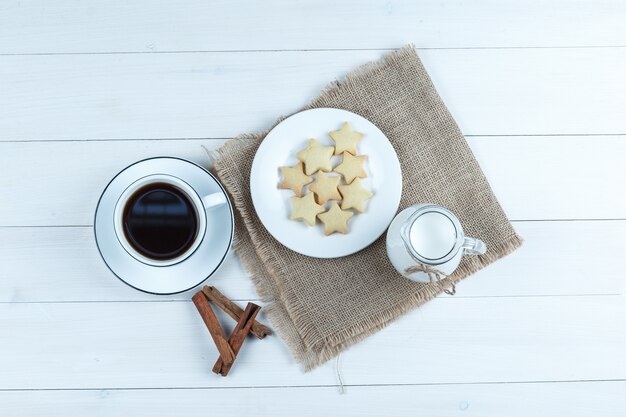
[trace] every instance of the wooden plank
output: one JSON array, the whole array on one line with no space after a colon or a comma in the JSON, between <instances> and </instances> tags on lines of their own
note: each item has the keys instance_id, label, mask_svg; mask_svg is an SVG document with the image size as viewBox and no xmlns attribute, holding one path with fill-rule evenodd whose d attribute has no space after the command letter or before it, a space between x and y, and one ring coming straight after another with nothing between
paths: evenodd
<instances>
[{"instance_id":1,"label":"wooden plank","mask_svg":"<svg viewBox=\"0 0 626 417\"><path fill-rule=\"evenodd\" d=\"M203 146L209 149L214 149L224 144L223 140L187 141L71 142L47 143L30 142L26 143L0 143L0 176L6 176L0 187L4 193L15 193L11 201L0 204L0 225L91 225L99 197L110 181L118 172L136 161L151 157L170 156L184 158L204 166L210 166L210 160ZM18 213L30 210L30 220L26 220L24 215Z\"/></svg>"},{"instance_id":2,"label":"wooden plank","mask_svg":"<svg viewBox=\"0 0 626 417\"><path fill-rule=\"evenodd\" d=\"M605 219L626 218L626 198L623 193L615 192L626 182L626 166L623 162L626 151L626 142L623 137L598 136L590 137L470 137L469 143L506 212L510 218L517 220L560 219ZM222 144L223 140L199 140L177 141L157 141L45 142L20 142L0 143L0 190L4 196L12 196L0 205L0 226L37 226L90 225L100 195L112 177L129 164L146 157L168 155L186 158L205 166L210 162L203 146L213 150Z\"/></svg>"},{"instance_id":3,"label":"wooden plank","mask_svg":"<svg viewBox=\"0 0 626 417\"><path fill-rule=\"evenodd\" d=\"M519 250L476 274L458 285L456 297L566 295L603 294L623 294L625 289L622 271L626 270L626 243L622 237L626 235L626 221L541 222L515 222L514 227L526 240ZM117 279L106 267L99 256L90 227L74 228L0 228L0 302L136 301L190 300L192 292L170 296L157 296L133 290ZM239 300L257 299L257 295L248 276L232 252L223 265L208 282L223 291L228 297Z\"/></svg>"},{"instance_id":4,"label":"wooden plank","mask_svg":"<svg viewBox=\"0 0 626 417\"><path fill-rule=\"evenodd\" d=\"M271 126L278 116L296 111L317 95L322 88L358 65L381 56L381 51L338 51L164 54L4 56L0 68L0 140L51 140L232 137L240 133L262 130ZM593 48L589 49L558 49L424 50L421 56L436 86L465 135L606 134L626 133L626 119L615 115L626 114L626 83L622 82L622 71L626 66L626 48Z\"/></svg>"},{"instance_id":5,"label":"wooden plank","mask_svg":"<svg viewBox=\"0 0 626 417\"><path fill-rule=\"evenodd\" d=\"M88 3L65 0L53 2L12 0L3 2L0 15L0 53L49 53L189 51L204 50L389 48L411 41L425 47L579 46L626 45L626 34L623 23L626 11L623 3L608 0L571 2L560 0L526 2L522 5L514 0L491 2L451 1L431 1L413 2L409 0L382 1L370 0L334 2L327 0L294 3L288 0L208 2L197 0L181 0L173 8L170 3L145 0L109 0L104 2Z\"/></svg>"},{"instance_id":6,"label":"wooden plank","mask_svg":"<svg viewBox=\"0 0 626 417\"><path fill-rule=\"evenodd\" d=\"M0 228L0 302L58 301L154 301L167 299L190 300L193 292L189 291L178 296L163 296L141 293L129 287L114 276L101 259L95 243L92 227L68 228ZM252 284L232 251L221 267L211 278L210 283L221 289L229 296L236 298L252 299L256 297Z\"/></svg>"},{"instance_id":7,"label":"wooden plank","mask_svg":"<svg viewBox=\"0 0 626 417\"><path fill-rule=\"evenodd\" d=\"M583 296L579 297L458 298L439 298L412 312L342 355L341 366L344 383L351 385L390 384L414 384L545 381L612 380L626 378L626 361L621 360L626 342L626 304L623 296ZM256 386L303 386L336 384L334 360L306 375L295 365L278 337L268 337L261 341L251 336L239 355L237 368L226 378L211 374L209 359L218 353L191 302L152 302L148 303L106 303L0 304L0 328L4 329L0 359L0 389L145 388L167 387L172 388ZM37 369L35 377L26 369ZM230 323L231 319L223 316L223 323ZM384 354L392 349L393 355Z\"/></svg>"},{"instance_id":8,"label":"wooden plank","mask_svg":"<svg viewBox=\"0 0 626 417\"><path fill-rule=\"evenodd\" d=\"M468 142L486 176L509 218L517 220L536 219L605 219L626 218L626 194L614 192L626 182L626 143L624 136L562 137L469 138Z\"/></svg>"},{"instance_id":9,"label":"wooden plank","mask_svg":"<svg viewBox=\"0 0 626 417\"><path fill-rule=\"evenodd\" d=\"M205 417L209 411L211 415L253 415L261 417L292 416L296 410L299 417L339 416L360 417L391 415L395 417L413 417L418 414L434 417L448 417L452 415L461 415L469 417L506 417L550 416L587 417L593 415L605 417L622 417L626 404L626 381L612 382L544 383L416 386L352 386L346 388L346 395L339 395L337 387L280 387L276 388L198 389L135 390L17 391L0 392L0 411L3 415L12 416L27 414L31 417L48 417L51 409L60 415L102 417L126 415L131 412L135 415Z\"/></svg>"}]
</instances>

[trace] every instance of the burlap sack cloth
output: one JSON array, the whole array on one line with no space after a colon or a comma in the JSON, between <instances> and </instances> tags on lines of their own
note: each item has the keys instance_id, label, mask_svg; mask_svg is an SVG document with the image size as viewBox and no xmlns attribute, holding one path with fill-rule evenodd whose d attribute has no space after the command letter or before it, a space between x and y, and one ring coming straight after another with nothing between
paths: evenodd
<instances>
[{"instance_id":1,"label":"burlap sack cloth","mask_svg":"<svg viewBox=\"0 0 626 417\"><path fill-rule=\"evenodd\" d=\"M415 283L401 276L389 262L386 252L384 235L367 248L353 255L336 259L317 259L298 254L284 247L268 233L255 213L249 189L250 170L257 148L268 132L244 135L227 142L217 153L214 167L220 179L231 195L236 211L236 237L235 250L252 279L262 300L268 304L265 309L273 327L286 343L296 360L309 370L323 363L355 343L382 328L399 316L438 295L443 290L443 285ZM348 74L345 80L332 83L305 109L323 107L340 108L359 114L374 123L389 138L399 158L403 176L403 186L400 210L417 203L436 203L448 208L458 216L467 235L484 240L488 249L484 256L465 256L460 266L448 280L458 281L518 248L522 242L505 215L458 127L434 88L413 47L408 46L389 54L379 61L369 63Z\"/></svg>"}]
</instances>

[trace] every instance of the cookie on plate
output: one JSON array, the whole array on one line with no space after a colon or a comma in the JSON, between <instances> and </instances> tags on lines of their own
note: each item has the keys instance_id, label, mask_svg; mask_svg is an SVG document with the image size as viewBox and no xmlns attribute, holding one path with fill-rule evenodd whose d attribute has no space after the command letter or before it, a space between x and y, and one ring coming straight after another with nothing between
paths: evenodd
<instances>
[{"instance_id":1,"label":"cookie on plate","mask_svg":"<svg viewBox=\"0 0 626 417\"><path fill-rule=\"evenodd\" d=\"M320 220L321 220L324 225L324 231L325 235L329 235L335 232L343 233L344 234L348 232L348 228L347 223L349 219L353 216L353 213L349 211L345 211L340 209L338 204L336 202L331 205L329 210L323 213L317 215Z\"/></svg>"},{"instance_id":2,"label":"cookie on plate","mask_svg":"<svg viewBox=\"0 0 626 417\"><path fill-rule=\"evenodd\" d=\"M303 169L303 163L299 161L299 163L291 167L280 167L280 171L284 179L279 183L278 187L281 189L289 189L293 191L296 196L301 197L302 195L302 191L304 186L312 182L314 179L304 174Z\"/></svg>"},{"instance_id":3,"label":"cookie on plate","mask_svg":"<svg viewBox=\"0 0 626 417\"><path fill-rule=\"evenodd\" d=\"M353 130L348 122L344 122L342 126L339 130L329 132L329 135L333 140L335 144L335 155L339 155L344 152L348 152L353 155L357 155L357 143L363 138L364 134Z\"/></svg>"},{"instance_id":4,"label":"cookie on plate","mask_svg":"<svg viewBox=\"0 0 626 417\"><path fill-rule=\"evenodd\" d=\"M367 178L367 173L364 166L368 156L363 155L359 156L354 156L348 152L343 152L343 158L342 163L335 167L334 171L339 173L343 175L345 179L348 184L352 182L356 178Z\"/></svg>"},{"instance_id":5,"label":"cookie on plate","mask_svg":"<svg viewBox=\"0 0 626 417\"><path fill-rule=\"evenodd\" d=\"M343 198L340 208L344 210L352 208L361 213L365 211L366 201L372 197L373 193L365 188L363 186L360 178L356 178L349 185L340 185L338 188Z\"/></svg>"},{"instance_id":6,"label":"cookie on plate","mask_svg":"<svg viewBox=\"0 0 626 417\"><path fill-rule=\"evenodd\" d=\"M302 220L310 226L314 226L316 222L316 215L325 211L324 207L316 203L312 191L301 197L291 197L292 209L290 219L295 220Z\"/></svg>"},{"instance_id":7,"label":"cookie on plate","mask_svg":"<svg viewBox=\"0 0 626 417\"><path fill-rule=\"evenodd\" d=\"M338 175L329 175L321 171L319 171L315 182L308 187L310 191L314 192L317 198L317 202L323 205L329 200L341 200L342 197L338 189L342 177Z\"/></svg>"},{"instance_id":8,"label":"cookie on plate","mask_svg":"<svg viewBox=\"0 0 626 417\"><path fill-rule=\"evenodd\" d=\"M310 139L306 148L296 154L297 158L304 163L306 175L311 175L319 170L327 172L332 171L331 158L334 152L334 147L330 146L324 146L320 144L314 139Z\"/></svg>"}]
</instances>

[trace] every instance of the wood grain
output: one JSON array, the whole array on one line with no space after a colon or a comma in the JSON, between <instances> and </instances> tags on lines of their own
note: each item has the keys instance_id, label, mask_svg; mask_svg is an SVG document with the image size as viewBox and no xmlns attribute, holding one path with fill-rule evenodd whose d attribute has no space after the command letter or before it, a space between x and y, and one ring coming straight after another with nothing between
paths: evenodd
<instances>
[{"instance_id":1,"label":"wood grain","mask_svg":"<svg viewBox=\"0 0 626 417\"><path fill-rule=\"evenodd\" d=\"M279 116L297 111L317 95L327 84L361 64L380 57L381 51L362 50L358 51L308 51L257 53L140 54L1 56L0 141L175 138L224 138L269 128ZM613 116L626 113L626 83L622 82L622 71L626 66L626 48L541 49L501 49L423 50L420 55L436 87L465 135L626 134L626 119Z\"/></svg>"},{"instance_id":2,"label":"wood grain","mask_svg":"<svg viewBox=\"0 0 626 417\"><path fill-rule=\"evenodd\" d=\"M366 386L347 386L345 395L340 395L336 386L259 388L251 387L232 389L169 389L113 390L109 389L62 391L0 391L0 412L8 416L17 416L27 412L29 417L49 417L52 409L59 414L98 417L126 415L129 411L146 416L165 416L207 417L207 407L197 407L210 400L211 415L236 415L292 416L295 409L299 417L339 416L346 417L380 417L393 412L393 417L415 417L417 413L433 417L467 416L471 417L502 416L512 417L547 416L586 417L593 416L622 417L626 404L626 381L604 382L496 384Z\"/></svg>"},{"instance_id":3,"label":"wood grain","mask_svg":"<svg viewBox=\"0 0 626 417\"><path fill-rule=\"evenodd\" d=\"M328 0L305 1L295 4L289 0L267 0L260 3L250 0L233 0L222 2L208 2L200 0L179 0L173 8L170 3L145 0L111 0L101 3L85 3L68 0L58 0L51 4L43 0L23 2L16 0L4 0L0 17L0 53L99 53L117 51L134 52L232 50L387 48L397 47L399 43L413 41L419 46L431 48L520 47L541 47L626 45L623 23L626 10L624 3L604 0L570 2L566 0L530 1L501 0L497 2L396 0L392 1L362 0L335 2Z\"/></svg>"},{"instance_id":4,"label":"wood grain","mask_svg":"<svg viewBox=\"0 0 626 417\"><path fill-rule=\"evenodd\" d=\"M525 243L518 251L460 283L456 297L549 296L592 295L607 294L619 295L625 293L626 287L622 271L626 270L626 240L626 221L537 221L533 222L515 222L514 226L519 234L525 238ZM131 290L108 270L98 254L91 227L55 227L29 228L0 228L0 302L150 301L177 300L189 300L192 292L164 297ZM248 276L232 252L217 272L207 282L222 289L232 298L238 300L254 300L258 297ZM593 271L589 267L589 258L594 260Z\"/></svg>"},{"instance_id":5,"label":"wood grain","mask_svg":"<svg viewBox=\"0 0 626 417\"><path fill-rule=\"evenodd\" d=\"M626 141L623 136L567 137L471 137L468 142L509 218L516 220L575 219L607 219L626 218L626 197L617 191L626 180L626 165L623 161L626 150ZM128 165L146 157L165 155L182 157L205 166L209 166L209 159L203 146L208 149L217 149L224 141L203 140L175 141L132 141L21 143L0 143L0 176L3 180L3 192L13 197L0 203L0 226L32 226L91 225L99 197L111 178ZM64 175L50 175L62 166ZM89 182L83 179L89 174Z\"/></svg>"},{"instance_id":6,"label":"wood grain","mask_svg":"<svg viewBox=\"0 0 626 417\"><path fill-rule=\"evenodd\" d=\"M626 304L621 296L437 298L348 350L341 358L341 370L346 384L360 385L470 383L605 380L623 379L626 374L626 361L620 360L626 341ZM0 359L0 389L152 388L306 386L336 384L335 360L309 373L303 373L293 361L280 338L272 336L261 341L251 337L237 357L237 371L225 378L209 373L217 353L204 326L191 302L103 303L0 304L0 328L4 329ZM216 312L224 325L232 320L220 312ZM35 366L37 378L25 370Z\"/></svg>"}]
</instances>

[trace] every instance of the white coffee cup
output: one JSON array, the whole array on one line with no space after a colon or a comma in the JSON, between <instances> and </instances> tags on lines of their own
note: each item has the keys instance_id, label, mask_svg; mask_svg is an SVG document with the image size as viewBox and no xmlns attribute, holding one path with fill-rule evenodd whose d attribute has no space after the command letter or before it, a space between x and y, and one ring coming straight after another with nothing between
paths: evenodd
<instances>
[{"instance_id":1,"label":"white coffee cup","mask_svg":"<svg viewBox=\"0 0 626 417\"><path fill-rule=\"evenodd\" d=\"M117 201L114 212L114 225L115 233L119 242L126 252L139 261L148 265L165 267L179 263L191 256L201 243L205 235L207 224L206 211L227 203L227 198L224 192L216 192L201 197L191 186L181 179L175 176L166 174L154 174L143 177L129 185L123 192ZM163 183L174 187L185 195L192 204L196 214L197 224L195 236L190 246L182 253L174 258L165 260L150 258L139 252L129 242L124 229L124 212L130 198L139 190L149 185Z\"/></svg>"}]
</instances>

